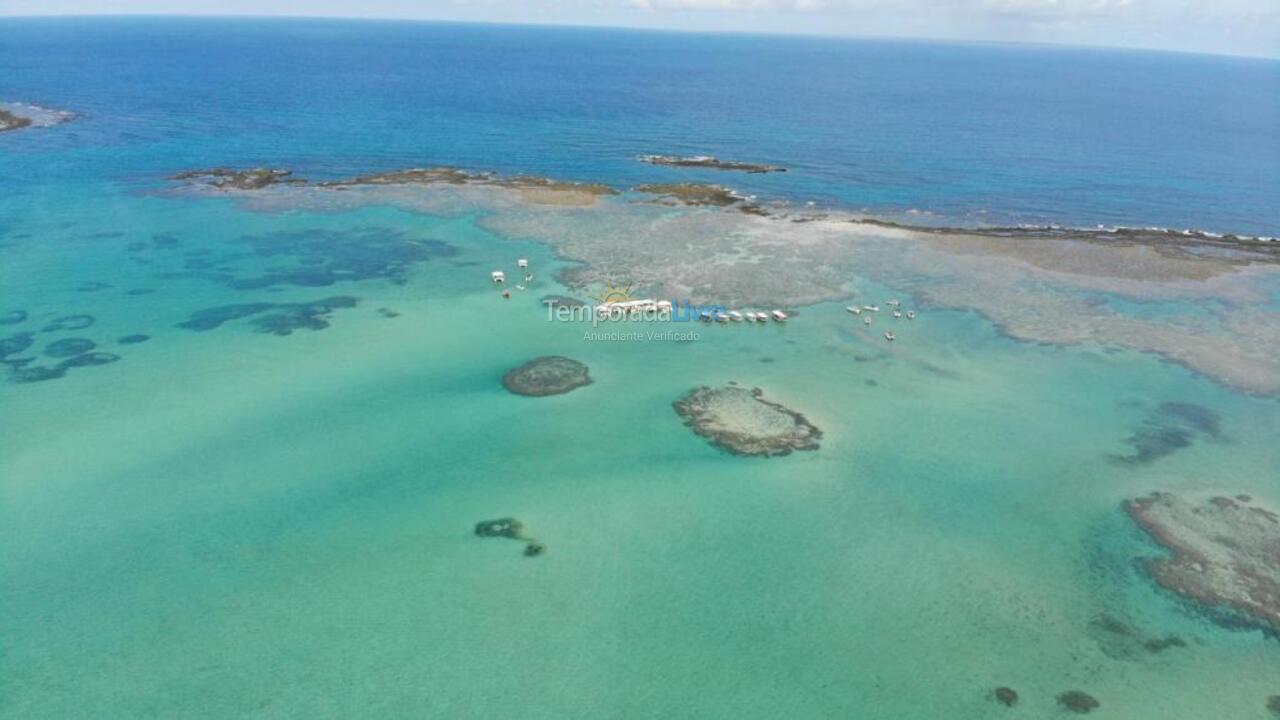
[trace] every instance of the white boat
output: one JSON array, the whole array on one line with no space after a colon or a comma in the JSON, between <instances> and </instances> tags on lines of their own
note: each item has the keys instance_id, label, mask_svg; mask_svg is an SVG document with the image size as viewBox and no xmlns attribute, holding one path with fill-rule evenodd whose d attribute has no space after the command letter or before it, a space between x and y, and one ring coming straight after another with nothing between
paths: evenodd
<instances>
[{"instance_id":1,"label":"white boat","mask_svg":"<svg viewBox=\"0 0 1280 720\"><path fill-rule=\"evenodd\" d=\"M517 260L517 264L519 268L527 268L529 263L527 259L522 258Z\"/></svg>"},{"instance_id":2,"label":"white boat","mask_svg":"<svg viewBox=\"0 0 1280 720\"><path fill-rule=\"evenodd\" d=\"M771 314L773 318L777 321L782 322L788 320L788 315L780 310L773 310Z\"/></svg>"},{"instance_id":3,"label":"white boat","mask_svg":"<svg viewBox=\"0 0 1280 720\"><path fill-rule=\"evenodd\" d=\"M856 315L860 315L863 309L853 306L847 306L845 309L849 312Z\"/></svg>"},{"instance_id":4,"label":"white boat","mask_svg":"<svg viewBox=\"0 0 1280 720\"><path fill-rule=\"evenodd\" d=\"M524 285L521 284L517 284L516 287L517 290L523 291L527 289Z\"/></svg>"},{"instance_id":5,"label":"white boat","mask_svg":"<svg viewBox=\"0 0 1280 720\"><path fill-rule=\"evenodd\" d=\"M713 314L710 310L705 310L700 313L699 317L700 321L709 322L713 319Z\"/></svg>"},{"instance_id":6,"label":"white boat","mask_svg":"<svg viewBox=\"0 0 1280 720\"><path fill-rule=\"evenodd\" d=\"M724 313L716 313L715 319L719 322L724 323L729 321L729 316Z\"/></svg>"},{"instance_id":7,"label":"white boat","mask_svg":"<svg viewBox=\"0 0 1280 720\"><path fill-rule=\"evenodd\" d=\"M742 322L744 318L741 312L735 311L731 311L727 314L731 320L735 322Z\"/></svg>"},{"instance_id":8,"label":"white boat","mask_svg":"<svg viewBox=\"0 0 1280 720\"><path fill-rule=\"evenodd\" d=\"M873 324L872 323L872 319L871 317L867 317L865 318L864 319L864 324L869 325Z\"/></svg>"},{"instance_id":9,"label":"white boat","mask_svg":"<svg viewBox=\"0 0 1280 720\"><path fill-rule=\"evenodd\" d=\"M767 313L761 312L757 312L756 317L757 321L762 323L766 322L770 319Z\"/></svg>"},{"instance_id":10,"label":"white boat","mask_svg":"<svg viewBox=\"0 0 1280 720\"><path fill-rule=\"evenodd\" d=\"M505 282L505 273L502 271L494 271L491 273L492 281L495 283L501 283Z\"/></svg>"},{"instance_id":11,"label":"white boat","mask_svg":"<svg viewBox=\"0 0 1280 720\"><path fill-rule=\"evenodd\" d=\"M887 305L895 307L900 307L900 301L896 300L890 300L886 302Z\"/></svg>"},{"instance_id":12,"label":"white boat","mask_svg":"<svg viewBox=\"0 0 1280 720\"><path fill-rule=\"evenodd\" d=\"M879 312L880 310L879 306L874 306L866 305L862 307L864 310L872 312Z\"/></svg>"},{"instance_id":13,"label":"white boat","mask_svg":"<svg viewBox=\"0 0 1280 720\"><path fill-rule=\"evenodd\" d=\"M886 331L885 335L885 339L889 341L893 341L895 338L894 332L890 331Z\"/></svg>"},{"instance_id":14,"label":"white boat","mask_svg":"<svg viewBox=\"0 0 1280 720\"><path fill-rule=\"evenodd\" d=\"M896 310L892 312L892 316L896 318L900 318L902 317L902 313L900 311Z\"/></svg>"},{"instance_id":15,"label":"white boat","mask_svg":"<svg viewBox=\"0 0 1280 720\"><path fill-rule=\"evenodd\" d=\"M909 320L911 320L915 319L916 315L915 311L909 311L905 314Z\"/></svg>"},{"instance_id":16,"label":"white boat","mask_svg":"<svg viewBox=\"0 0 1280 720\"><path fill-rule=\"evenodd\" d=\"M745 312L744 319L749 322L756 322L756 316L754 312Z\"/></svg>"}]
</instances>

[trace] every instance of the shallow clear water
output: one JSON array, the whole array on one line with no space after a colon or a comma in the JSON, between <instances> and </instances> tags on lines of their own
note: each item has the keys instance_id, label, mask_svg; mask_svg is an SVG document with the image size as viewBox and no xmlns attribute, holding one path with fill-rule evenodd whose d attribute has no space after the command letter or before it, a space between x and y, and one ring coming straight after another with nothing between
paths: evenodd
<instances>
[{"instance_id":1,"label":"shallow clear water","mask_svg":"<svg viewBox=\"0 0 1280 720\"><path fill-rule=\"evenodd\" d=\"M185 90L169 86L184 45L155 39L150 25L0 23L0 33L83 52L128 38L148 40L71 83L51 65L12 75L19 98L86 110L77 123L0 139L0 146L33 180L6 175L0 209L0 310L30 314L0 334L32 332L31 358L57 338L86 337L122 359L42 382L0 385L0 717L139 717L749 717L991 718L993 686L1017 687L1028 717L1056 715L1055 693L1079 687L1101 699L1098 718L1258 717L1280 674L1280 645L1257 632L1224 630L1149 583L1133 559L1158 552L1119 512L1120 501L1159 489L1233 491L1280 504L1280 409L1273 398L1246 396L1149 354L1017 343L972 312L925 311L889 345L834 304L806 308L789 324L679 327L699 333L697 342L590 342L582 325L550 322L537 297L566 290L550 279L560 261L544 245L487 231L484 211L436 216L376 206L338 212L252 212L226 199L146 194L163 170L249 161L330 169L453 163L618 179L663 171L630 166L628 133L647 133L623 108L671 95L621 84L599 110L627 116L609 157L533 142L524 131L541 122L548 138L610 137L609 114L591 125L519 82L508 86L522 102L547 102L542 112L521 113L503 102L477 110L471 77L455 66L446 92L396 116L371 99L355 117L335 116L302 83L280 113L249 113L270 77L338 61L321 44L443 36L457 54L597 43L618 71L670 61L667 45L707 54L693 39L629 34L315 23L193 26L192 32L224 47L272 38L281 64L236 86L211 76L231 68L196 62ZM693 386L731 381L759 387L824 430L821 450L762 460L721 453L681 425L670 404ZM406 264L402 285L385 272L323 286L232 287L226 278L256 278L314 255L364 259L382 239L396 247L442 239L456 250ZM203 332L177 327L196 311L238 303L297 303L349 294L357 306L333 311L328 327L280 336L255 332L251 316ZM1161 402L1191 402L1218 414L1223 432L1143 463L1117 462ZM541 354L567 354L589 365L595 383L566 395L539 399L508 395L499 380L508 369ZM549 552L528 560L517 543L472 535L476 520L518 516ZM1185 224L1275 227L1246 191ZM1123 619L1145 637L1180 636L1188 646L1153 654L1097 632L1100 615ZM1064 197L1064 218L1085 207L1180 223L1137 193L1103 202ZM488 286L487 271L528 256L539 280L505 302ZM1087 64L1067 51L889 45L890 53L1060 54ZM885 55L862 46L779 40L779 53ZM113 66L158 70L148 81L110 89L88 80ZM790 162L792 147L758 152L747 134L713 151ZM189 105L193 92L246 98L230 114ZM909 297L870 277L849 278L866 298ZM40 331L57 317L85 312L96 320L86 329ZM355 61L341 61L360 86L389 103ZM552 56L524 72L584 71ZM916 204L936 196L912 181L913 193L881 200ZM1005 209L1015 214L1039 201L1022 189ZM1169 58L1174 67L1236 60ZM1116 311L1175 313L1171 303ZM706 117L711 138L735 135ZM670 130L692 149L702 135ZM690 123L700 98L676 114Z\"/></svg>"}]
</instances>

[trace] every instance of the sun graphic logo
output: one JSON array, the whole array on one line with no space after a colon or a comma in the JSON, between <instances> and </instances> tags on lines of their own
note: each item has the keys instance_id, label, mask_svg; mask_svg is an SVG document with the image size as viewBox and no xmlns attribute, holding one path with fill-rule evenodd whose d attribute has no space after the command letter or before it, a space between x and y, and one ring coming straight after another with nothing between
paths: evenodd
<instances>
[{"instance_id":1,"label":"sun graphic logo","mask_svg":"<svg viewBox=\"0 0 1280 720\"><path fill-rule=\"evenodd\" d=\"M625 287L615 286L612 280L609 280L603 292L598 296L592 298L605 305L630 301L632 297L631 293L632 285L628 283Z\"/></svg>"}]
</instances>

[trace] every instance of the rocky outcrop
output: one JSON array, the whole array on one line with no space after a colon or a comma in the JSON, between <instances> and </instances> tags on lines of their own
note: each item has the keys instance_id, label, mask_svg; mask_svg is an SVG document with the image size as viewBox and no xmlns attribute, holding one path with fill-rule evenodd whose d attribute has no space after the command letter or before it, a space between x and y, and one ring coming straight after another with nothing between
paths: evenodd
<instances>
[{"instance_id":1,"label":"rocky outcrop","mask_svg":"<svg viewBox=\"0 0 1280 720\"><path fill-rule=\"evenodd\" d=\"M503 386L514 394L537 397L567 393L592 382L587 366L573 359L561 356L544 356L535 359L507 372L502 379Z\"/></svg>"},{"instance_id":2,"label":"rocky outcrop","mask_svg":"<svg viewBox=\"0 0 1280 720\"><path fill-rule=\"evenodd\" d=\"M786 455L797 450L817 450L822 433L802 415L779 404L765 400L759 388L748 389L734 385L719 388L698 387L673 404L675 411L695 433L705 438L714 445L734 454L768 457Z\"/></svg>"},{"instance_id":3,"label":"rocky outcrop","mask_svg":"<svg viewBox=\"0 0 1280 720\"><path fill-rule=\"evenodd\" d=\"M1159 492L1124 503L1125 512L1153 539L1173 554L1169 557L1147 559L1145 568L1160 586L1217 611L1222 611L1273 632L1280 632L1280 514L1252 504L1248 496L1214 496L1197 502L1168 493Z\"/></svg>"},{"instance_id":4,"label":"rocky outcrop","mask_svg":"<svg viewBox=\"0 0 1280 720\"><path fill-rule=\"evenodd\" d=\"M699 155L695 156L642 155L637 159L650 164L678 167L701 168L752 173L786 172L786 168L772 165L735 161L722 160L713 156Z\"/></svg>"}]
</instances>

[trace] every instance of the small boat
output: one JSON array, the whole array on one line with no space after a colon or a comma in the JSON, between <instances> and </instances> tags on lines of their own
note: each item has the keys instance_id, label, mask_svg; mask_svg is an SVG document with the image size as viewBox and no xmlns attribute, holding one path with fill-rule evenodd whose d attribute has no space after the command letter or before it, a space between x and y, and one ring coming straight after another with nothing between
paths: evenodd
<instances>
[{"instance_id":1,"label":"small boat","mask_svg":"<svg viewBox=\"0 0 1280 720\"><path fill-rule=\"evenodd\" d=\"M505 273L502 271L493 271L491 274L492 281L499 284L505 282Z\"/></svg>"},{"instance_id":2,"label":"small boat","mask_svg":"<svg viewBox=\"0 0 1280 720\"><path fill-rule=\"evenodd\" d=\"M525 286L521 284L517 284L516 287L517 290L523 291L527 289L526 286Z\"/></svg>"},{"instance_id":3,"label":"small boat","mask_svg":"<svg viewBox=\"0 0 1280 720\"><path fill-rule=\"evenodd\" d=\"M880 310L879 306L875 306L865 305L863 309L870 312L879 312Z\"/></svg>"},{"instance_id":4,"label":"small boat","mask_svg":"<svg viewBox=\"0 0 1280 720\"><path fill-rule=\"evenodd\" d=\"M735 311L730 311L728 314L729 318L734 322L742 322L744 318L741 312Z\"/></svg>"},{"instance_id":5,"label":"small boat","mask_svg":"<svg viewBox=\"0 0 1280 720\"><path fill-rule=\"evenodd\" d=\"M502 297L505 299L510 299L511 296L510 291L504 290L502 293Z\"/></svg>"},{"instance_id":6,"label":"small boat","mask_svg":"<svg viewBox=\"0 0 1280 720\"><path fill-rule=\"evenodd\" d=\"M529 263L527 259L522 258L517 260L517 264L519 268L527 268Z\"/></svg>"},{"instance_id":7,"label":"small boat","mask_svg":"<svg viewBox=\"0 0 1280 720\"><path fill-rule=\"evenodd\" d=\"M761 312L757 312L756 317L757 321L761 323L768 322L769 318L768 314Z\"/></svg>"},{"instance_id":8,"label":"small boat","mask_svg":"<svg viewBox=\"0 0 1280 720\"><path fill-rule=\"evenodd\" d=\"M719 322L724 323L729 321L729 316L724 313L717 313L715 317L716 321Z\"/></svg>"},{"instance_id":9,"label":"small boat","mask_svg":"<svg viewBox=\"0 0 1280 720\"><path fill-rule=\"evenodd\" d=\"M901 318L902 316L902 312L901 312L897 310L893 311L892 316L896 318Z\"/></svg>"},{"instance_id":10,"label":"small boat","mask_svg":"<svg viewBox=\"0 0 1280 720\"><path fill-rule=\"evenodd\" d=\"M853 306L847 306L845 309L849 312L856 315L860 315L863 309Z\"/></svg>"},{"instance_id":11,"label":"small boat","mask_svg":"<svg viewBox=\"0 0 1280 720\"><path fill-rule=\"evenodd\" d=\"M863 319L865 325L872 325L872 319L871 317L867 317Z\"/></svg>"},{"instance_id":12,"label":"small boat","mask_svg":"<svg viewBox=\"0 0 1280 720\"><path fill-rule=\"evenodd\" d=\"M911 320L915 319L916 315L915 311L909 311L906 313L906 317L910 320Z\"/></svg>"},{"instance_id":13,"label":"small boat","mask_svg":"<svg viewBox=\"0 0 1280 720\"><path fill-rule=\"evenodd\" d=\"M534 278L535 277L531 274L525 274L524 278L526 282L532 282Z\"/></svg>"},{"instance_id":14,"label":"small boat","mask_svg":"<svg viewBox=\"0 0 1280 720\"><path fill-rule=\"evenodd\" d=\"M713 318L713 313L708 310L704 310L699 314L699 319L704 322L710 322Z\"/></svg>"},{"instance_id":15,"label":"small boat","mask_svg":"<svg viewBox=\"0 0 1280 720\"><path fill-rule=\"evenodd\" d=\"M783 322L788 319L788 315L780 310L774 310L771 314L776 321Z\"/></svg>"},{"instance_id":16,"label":"small boat","mask_svg":"<svg viewBox=\"0 0 1280 720\"><path fill-rule=\"evenodd\" d=\"M892 300L886 301L886 304L893 307L900 307L900 301L895 299L896 300Z\"/></svg>"},{"instance_id":17,"label":"small boat","mask_svg":"<svg viewBox=\"0 0 1280 720\"><path fill-rule=\"evenodd\" d=\"M891 331L886 331L885 336L886 341L891 341L895 340L895 334Z\"/></svg>"}]
</instances>

